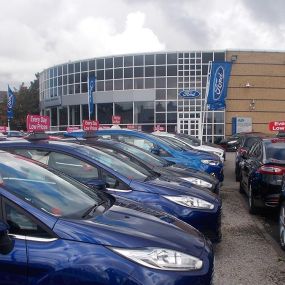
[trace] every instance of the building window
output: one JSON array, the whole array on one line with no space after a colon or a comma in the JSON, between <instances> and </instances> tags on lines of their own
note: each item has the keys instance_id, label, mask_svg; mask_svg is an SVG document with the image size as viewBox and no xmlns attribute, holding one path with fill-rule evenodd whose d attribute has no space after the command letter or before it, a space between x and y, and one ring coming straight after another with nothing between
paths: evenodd
<instances>
[{"instance_id":1,"label":"building window","mask_svg":"<svg viewBox=\"0 0 285 285\"><path fill-rule=\"evenodd\" d=\"M165 65L166 63L166 55L164 54L157 54L156 57L156 64L159 65Z\"/></svg>"},{"instance_id":2,"label":"building window","mask_svg":"<svg viewBox=\"0 0 285 285\"><path fill-rule=\"evenodd\" d=\"M150 101L145 101L147 102L134 102L134 116L135 120L134 123L136 124L149 123L153 123L154 121L154 102Z\"/></svg>"},{"instance_id":3,"label":"building window","mask_svg":"<svg viewBox=\"0 0 285 285\"><path fill-rule=\"evenodd\" d=\"M110 124L112 123L113 107L113 103L100 103L102 104L97 104L98 119L100 123L101 124Z\"/></svg>"},{"instance_id":4,"label":"building window","mask_svg":"<svg viewBox=\"0 0 285 285\"><path fill-rule=\"evenodd\" d=\"M126 67L130 66L133 66L133 56L125 56L124 59L124 66Z\"/></svg>"},{"instance_id":5,"label":"building window","mask_svg":"<svg viewBox=\"0 0 285 285\"><path fill-rule=\"evenodd\" d=\"M133 102L122 102L120 103L115 103L115 115L117 115L121 116L121 123L124 124L133 124Z\"/></svg>"},{"instance_id":6,"label":"building window","mask_svg":"<svg viewBox=\"0 0 285 285\"><path fill-rule=\"evenodd\" d=\"M154 63L154 55L145 55L145 65L154 65L155 61Z\"/></svg>"},{"instance_id":7,"label":"building window","mask_svg":"<svg viewBox=\"0 0 285 285\"><path fill-rule=\"evenodd\" d=\"M115 68L119 67L123 67L123 57L117 57L115 58L114 59L114 66Z\"/></svg>"}]
</instances>

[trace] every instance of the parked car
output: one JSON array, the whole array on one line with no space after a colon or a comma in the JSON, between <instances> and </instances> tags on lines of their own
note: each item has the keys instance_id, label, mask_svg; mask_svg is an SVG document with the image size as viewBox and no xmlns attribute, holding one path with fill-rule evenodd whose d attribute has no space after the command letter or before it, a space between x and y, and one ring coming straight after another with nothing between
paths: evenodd
<instances>
[{"instance_id":1,"label":"parked car","mask_svg":"<svg viewBox=\"0 0 285 285\"><path fill-rule=\"evenodd\" d=\"M218 180L210 175L204 172L192 169L186 168L186 167L169 162L162 158L154 155L152 153L144 151L144 150L133 145L112 140L96 139L91 137L91 138L84 139L79 141L75 140L75 142L102 147L106 150L114 153L121 154L124 159L129 160L136 163L142 167L153 171L162 177L164 177L172 181L176 181L183 185L195 185L202 188L208 189L214 193L219 194L220 188L220 184Z\"/></svg>"},{"instance_id":2,"label":"parked car","mask_svg":"<svg viewBox=\"0 0 285 285\"><path fill-rule=\"evenodd\" d=\"M237 133L231 136L227 137L219 142L219 145L225 149L225 150L230 152L237 151L244 136L248 136L251 135L256 136L263 135L263 133L257 132L243 132L241 133Z\"/></svg>"},{"instance_id":3,"label":"parked car","mask_svg":"<svg viewBox=\"0 0 285 285\"><path fill-rule=\"evenodd\" d=\"M250 134L248 135L243 135L245 136L241 137L240 144L236 152L235 165L235 175L236 181L240 181L240 177L241 173L240 169L240 165L243 160L244 154L246 154L252 145L260 139L258 138L265 137L267 136L264 134L260 134L259 136Z\"/></svg>"},{"instance_id":4,"label":"parked car","mask_svg":"<svg viewBox=\"0 0 285 285\"><path fill-rule=\"evenodd\" d=\"M146 206L160 211L164 211L192 225L206 235L213 241L220 241L221 237L221 200L217 195L205 190L198 189L197 187L183 186L176 182L170 182L162 179L142 168L139 169L111 155L92 147L59 141L43 141L45 140L31 141L20 140L11 142L5 141L0 143L0 149L4 149L14 153L19 154L46 164L50 167L62 172L91 187L97 186L97 180L103 180L107 185L105 190L112 194L121 196L137 202L142 203Z\"/></svg>"},{"instance_id":5,"label":"parked car","mask_svg":"<svg viewBox=\"0 0 285 285\"><path fill-rule=\"evenodd\" d=\"M117 199L110 195L91 189L61 173L55 173L27 160L1 151L0 158L0 270L1 283L22 285L27 284L67 284L71 285L84 284L123 285L147 285L182 284L181 279L184 284L212 284L213 264L213 253L211 245L200 233L190 226L167 214L143 208L125 199Z\"/></svg>"},{"instance_id":6,"label":"parked car","mask_svg":"<svg viewBox=\"0 0 285 285\"><path fill-rule=\"evenodd\" d=\"M278 208L281 191L282 176L285 172L285 140L276 138L268 139L264 139L260 138L249 150L248 154L244 154L244 160L241 164L241 172L240 191L245 192L248 196L249 211L252 213L256 213L260 209L267 207L268 208Z\"/></svg>"},{"instance_id":7,"label":"parked car","mask_svg":"<svg viewBox=\"0 0 285 285\"><path fill-rule=\"evenodd\" d=\"M183 165L189 168L193 168L202 171L204 171L215 177L220 181L223 181L223 164L220 160L218 156L212 154L208 154L203 152L195 151L185 150L180 147L166 141L153 135L135 131L119 129L109 129L105 130L99 130L95 132L96 136L106 138L108 138L132 144L137 146L147 151L164 158L168 161ZM72 136L83 137L85 132L74 132L65 135Z\"/></svg>"},{"instance_id":8,"label":"parked car","mask_svg":"<svg viewBox=\"0 0 285 285\"><path fill-rule=\"evenodd\" d=\"M186 134L173 134L165 132L156 131L156 132L151 133L153 134L160 137L166 137L173 140L174 141L178 141L188 146L190 149L212 153L218 156L222 160L220 161L224 161L225 156L225 152L223 149L203 144L202 144L200 140L194 137L190 136Z\"/></svg>"}]
</instances>

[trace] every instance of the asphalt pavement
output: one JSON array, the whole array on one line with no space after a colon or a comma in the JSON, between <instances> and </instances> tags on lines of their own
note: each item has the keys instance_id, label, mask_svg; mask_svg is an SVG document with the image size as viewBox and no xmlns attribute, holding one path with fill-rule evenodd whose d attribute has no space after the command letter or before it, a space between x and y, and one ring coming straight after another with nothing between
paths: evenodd
<instances>
[{"instance_id":1,"label":"asphalt pavement","mask_svg":"<svg viewBox=\"0 0 285 285\"><path fill-rule=\"evenodd\" d=\"M278 244L278 218L276 218L276 213L267 213L255 216L248 213L247 197L239 193L239 183L235 182L234 169L234 165L235 153L227 153L227 158L224 168L225 180L221 189L221 195L223 202L222 227L223 237L222 241L218 244L214 246L215 254L215 285L280 285L285 284L285 253L280 248Z\"/></svg>"}]
</instances>

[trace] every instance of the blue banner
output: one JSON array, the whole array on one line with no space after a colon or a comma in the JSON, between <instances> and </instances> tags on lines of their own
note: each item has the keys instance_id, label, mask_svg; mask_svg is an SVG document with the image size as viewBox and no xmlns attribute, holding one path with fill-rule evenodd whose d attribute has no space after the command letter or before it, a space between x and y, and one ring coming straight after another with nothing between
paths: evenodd
<instances>
[{"instance_id":1,"label":"blue banner","mask_svg":"<svg viewBox=\"0 0 285 285\"><path fill-rule=\"evenodd\" d=\"M225 109L226 105L225 100L227 96L227 89L231 71L231 67L232 63L230 62L213 62L212 65L209 81L209 88L207 100L208 110L220 110Z\"/></svg>"},{"instance_id":2,"label":"blue banner","mask_svg":"<svg viewBox=\"0 0 285 285\"><path fill-rule=\"evenodd\" d=\"M88 118L91 119L94 113L94 106L93 97L93 93L95 90L96 77L94 76L88 78L88 104L90 117Z\"/></svg>"},{"instance_id":3,"label":"blue banner","mask_svg":"<svg viewBox=\"0 0 285 285\"><path fill-rule=\"evenodd\" d=\"M8 84L7 99L7 118L9 119L13 119L14 115L13 110L13 108L15 104L15 96L13 92L10 88Z\"/></svg>"}]
</instances>

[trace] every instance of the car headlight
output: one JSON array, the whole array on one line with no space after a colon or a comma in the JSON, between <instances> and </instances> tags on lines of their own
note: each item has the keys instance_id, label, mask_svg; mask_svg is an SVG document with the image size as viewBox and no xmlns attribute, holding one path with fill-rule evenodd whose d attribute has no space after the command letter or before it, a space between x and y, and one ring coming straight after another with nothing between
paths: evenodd
<instances>
[{"instance_id":1,"label":"car headlight","mask_svg":"<svg viewBox=\"0 0 285 285\"><path fill-rule=\"evenodd\" d=\"M233 141L229 141L228 144L234 144L238 142L239 141L235 140Z\"/></svg>"},{"instance_id":2,"label":"car headlight","mask_svg":"<svg viewBox=\"0 0 285 285\"><path fill-rule=\"evenodd\" d=\"M208 202L202 199L190 196L185 196L185 195L183 196L162 196L165 198L173 202L183 206L191 208L204 209L214 209L214 204Z\"/></svg>"},{"instance_id":3,"label":"car headlight","mask_svg":"<svg viewBox=\"0 0 285 285\"><path fill-rule=\"evenodd\" d=\"M199 186L207 188L212 188L212 184L201 179L193 177L183 177L182 179L186 181L196 185Z\"/></svg>"},{"instance_id":4,"label":"car headlight","mask_svg":"<svg viewBox=\"0 0 285 285\"><path fill-rule=\"evenodd\" d=\"M200 161L204 164L215 166L218 166L220 162L215 160L202 160Z\"/></svg>"},{"instance_id":5,"label":"car headlight","mask_svg":"<svg viewBox=\"0 0 285 285\"><path fill-rule=\"evenodd\" d=\"M193 270L197 270L201 269L203 265L203 261L193 256L176 251L162 248L153 248L131 249L124 249L120 248L108 247L108 248L117 253L131 260L147 267L157 269L164 270L187 271Z\"/></svg>"},{"instance_id":6,"label":"car headlight","mask_svg":"<svg viewBox=\"0 0 285 285\"><path fill-rule=\"evenodd\" d=\"M218 156L222 156L223 154L219 152L215 152L215 150L213 153Z\"/></svg>"}]
</instances>

